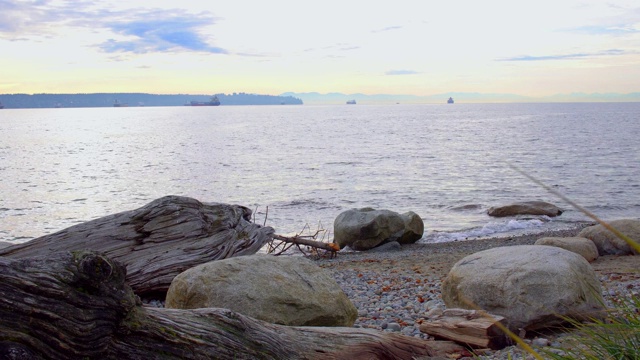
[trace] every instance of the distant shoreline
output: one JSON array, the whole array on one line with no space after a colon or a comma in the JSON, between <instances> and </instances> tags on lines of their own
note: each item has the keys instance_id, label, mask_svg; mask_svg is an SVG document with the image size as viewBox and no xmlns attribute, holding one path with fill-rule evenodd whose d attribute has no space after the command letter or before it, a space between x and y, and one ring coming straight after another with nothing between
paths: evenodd
<instances>
[{"instance_id":1,"label":"distant shoreline","mask_svg":"<svg viewBox=\"0 0 640 360\"><path fill-rule=\"evenodd\" d=\"M90 94L0 94L0 101L6 109L68 108L122 107L189 106L192 101L199 102L208 102L213 95L171 94L167 95L144 93L92 93ZM222 106L227 105L303 105L303 100L292 96L264 95L241 93L234 93L230 94L215 94Z\"/></svg>"}]
</instances>

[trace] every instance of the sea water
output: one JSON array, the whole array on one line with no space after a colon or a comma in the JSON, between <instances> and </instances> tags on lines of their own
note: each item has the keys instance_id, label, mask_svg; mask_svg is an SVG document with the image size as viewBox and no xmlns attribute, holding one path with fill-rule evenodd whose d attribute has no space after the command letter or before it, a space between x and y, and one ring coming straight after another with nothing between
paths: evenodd
<instances>
[{"instance_id":1,"label":"sea water","mask_svg":"<svg viewBox=\"0 0 640 360\"><path fill-rule=\"evenodd\" d=\"M330 240L336 215L348 209L366 207L404 212L415 211L425 222L424 243L509 234L520 231L537 232L589 219L510 167L514 165L605 219L640 217L640 103L551 103L543 104L500 104L267 106L0 109L0 241L22 242L89 220L138 207L165 195L184 195L203 201L239 204L253 209L256 222L273 227L279 235L288 235L321 228ZM566 211L559 217L490 218L486 213L488 207L529 200L541 200L555 203Z\"/></svg>"}]
</instances>

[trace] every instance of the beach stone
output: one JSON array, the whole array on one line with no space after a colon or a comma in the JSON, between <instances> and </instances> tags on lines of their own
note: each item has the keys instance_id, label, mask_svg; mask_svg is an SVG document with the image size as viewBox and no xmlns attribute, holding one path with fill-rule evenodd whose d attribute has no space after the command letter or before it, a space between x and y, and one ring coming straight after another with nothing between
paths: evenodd
<instances>
[{"instance_id":1,"label":"beach stone","mask_svg":"<svg viewBox=\"0 0 640 360\"><path fill-rule=\"evenodd\" d=\"M621 239L601 225L596 225L585 228L577 236L588 238L593 241L598 250L599 255L619 255L638 254L628 243ZM636 242L640 242L640 220L632 219L621 219L608 222L612 227L629 237Z\"/></svg>"},{"instance_id":2,"label":"beach stone","mask_svg":"<svg viewBox=\"0 0 640 360\"><path fill-rule=\"evenodd\" d=\"M377 210L370 208L364 208L360 209L353 209L342 212L336 218L334 222L334 242L338 244L341 248L348 246L354 250L368 250L386 242L399 241L404 234L405 225L404 220L398 213L388 210Z\"/></svg>"},{"instance_id":3,"label":"beach stone","mask_svg":"<svg viewBox=\"0 0 640 360\"><path fill-rule=\"evenodd\" d=\"M399 242L395 241L392 242L384 243L372 249L368 250L368 252L388 252L397 251L401 250L401 246Z\"/></svg>"},{"instance_id":4,"label":"beach stone","mask_svg":"<svg viewBox=\"0 0 640 360\"><path fill-rule=\"evenodd\" d=\"M491 207L488 211L488 215L496 217L503 217L521 215L545 215L551 217L553 217L561 215L563 211L555 205L541 201L527 201L525 202L520 202L508 205L496 207Z\"/></svg>"},{"instance_id":5,"label":"beach stone","mask_svg":"<svg viewBox=\"0 0 640 360\"><path fill-rule=\"evenodd\" d=\"M456 263L442 283L442 298L447 308L457 308L472 309L476 306L488 312L505 317L505 325L518 334L519 329L531 330L553 326L563 322L563 316L581 321L604 317L602 293L600 283L594 271L584 257L559 247L528 245L513 246L492 248L467 256Z\"/></svg>"},{"instance_id":6,"label":"beach stone","mask_svg":"<svg viewBox=\"0 0 640 360\"><path fill-rule=\"evenodd\" d=\"M399 240L397 241L401 244L411 244L416 242L421 239L424 233L424 223L421 217L413 211L409 211L400 215L404 222L404 232Z\"/></svg>"},{"instance_id":7,"label":"beach stone","mask_svg":"<svg viewBox=\"0 0 640 360\"><path fill-rule=\"evenodd\" d=\"M203 264L189 269L175 277L166 295L166 307L181 309L210 308L226 308L251 317L273 323L294 326L352 326L358 315L357 310L327 270L322 269L306 258L299 256L290 256L252 255L219 260Z\"/></svg>"},{"instance_id":8,"label":"beach stone","mask_svg":"<svg viewBox=\"0 0 640 360\"><path fill-rule=\"evenodd\" d=\"M387 329L391 331L397 332L401 330L401 326L397 323L393 322L389 323Z\"/></svg>"},{"instance_id":9,"label":"beach stone","mask_svg":"<svg viewBox=\"0 0 640 360\"><path fill-rule=\"evenodd\" d=\"M589 239L582 237L546 237L538 239L535 243L535 245L542 245L553 246L565 249L581 255L589 262L595 261L598 257L598 250L595 244Z\"/></svg>"}]
</instances>

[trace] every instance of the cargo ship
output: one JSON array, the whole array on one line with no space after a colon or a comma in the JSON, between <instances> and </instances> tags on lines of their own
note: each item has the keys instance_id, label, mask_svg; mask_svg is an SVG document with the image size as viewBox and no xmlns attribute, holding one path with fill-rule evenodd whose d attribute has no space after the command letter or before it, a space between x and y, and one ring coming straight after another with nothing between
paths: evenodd
<instances>
[{"instance_id":1,"label":"cargo ship","mask_svg":"<svg viewBox=\"0 0 640 360\"><path fill-rule=\"evenodd\" d=\"M122 103L120 102L116 99L113 105L113 107L128 107L128 104L126 103Z\"/></svg>"},{"instance_id":2,"label":"cargo ship","mask_svg":"<svg viewBox=\"0 0 640 360\"><path fill-rule=\"evenodd\" d=\"M213 96L210 101L206 102L196 101L192 101L188 104L185 105L189 106L219 106L220 104L220 102L217 96Z\"/></svg>"},{"instance_id":3,"label":"cargo ship","mask_svg":"<svg viewBox=\"0 0 640 360\"><path fill-rule=\"evenodd\" d=\"M453 104L454 102L453 98L451 96L447 101L448 104Z\"/></svg>"},{"instance_id":4,"label":"cargo ship","mask_svg":"<svg viewBox=\"0 0 640 360\"><path fill-rule=\"evenodd\" d=\"M355 100L350 100L345 103L347 104L354 105L356 104L356 100L354 99Z\"/></svg>"}]
</instances>

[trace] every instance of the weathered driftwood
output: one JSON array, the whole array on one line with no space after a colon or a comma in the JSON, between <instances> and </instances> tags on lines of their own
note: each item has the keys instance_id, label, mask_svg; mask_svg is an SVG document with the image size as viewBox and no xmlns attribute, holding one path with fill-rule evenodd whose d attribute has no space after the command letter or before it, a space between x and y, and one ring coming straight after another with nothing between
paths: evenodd
<instances>
[{"instance_id":1,"label":"weathered driftwood","mask_svg":"<svg viewBox=\"0 0 640 360\"><path fill-rule=\"evenodd\" d=\"M18 258L45 255L55 251L71 251L88 249L102 252L110 258L123 263L127 268L127 281L138 295L152 297L156 295L163 298L173 278L184 270L209 261L256 253L273 236L273 228L251 223L251 210L243 206L214 203L202 203L189 197L165 196L135 210L118 213L73 226L58 232L0 250L0 256Z\"/></svg>"},{"instance_id":2,"label":"weathered driftwood","mask_svg":"<svg viewBox=\"0 0 640 360\"><path fill-rule=\"evenodd\" d=\"M331 257L335 256L335 253L340 250L339 245L315 240L317 235L317 234L307 236L301 235L297 235L290 237L279 235L274 235L269 247L268 252L277 255L284 253L292 246L297 246L300 251L304 253L306 252L299 246L305 246L313 248L316 252L319 248L329 253ZM275 244L279 242L282 244Z\"/></svg>"},{"instance_id":3,"label":"weathered driftwood","mask_svg":"<svg viewBox=\"0 0 640 360\"><path fill-rule=\"evenodd\" d=\"M443 314L432 318L420 326L420 331L438 338L443 338L474 347L479 348L501 349L511 344L510 338L503 332L495 324L504 320L504 317L496 315L490 315L483 311L460 309L446 309Z\"/></svg>"},{"instance_id":4,"label":"weathered driftwood","mask_svg":"<svg viewBox=\"0 0 640 360\"><path fill-rule=\"evenodd\" d=\"M45 257L18 259L0 258L0 358L23 359L83 359L87 358L130 359L404 359L425 356L442 356L446 353L461 351L446 341L439 350L438 342L428 342L403 335L363 329L345 328L289 327L259 321L224 309L181 310L141 307L139 299L125 282L126 270L122 265L99 253L79 251L52 253Z\"/></svg>"}]
</instances>

